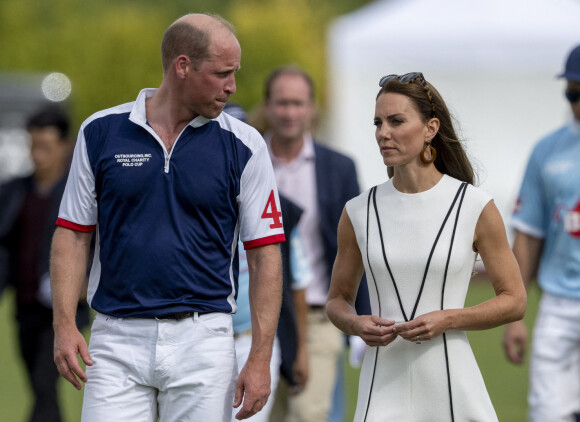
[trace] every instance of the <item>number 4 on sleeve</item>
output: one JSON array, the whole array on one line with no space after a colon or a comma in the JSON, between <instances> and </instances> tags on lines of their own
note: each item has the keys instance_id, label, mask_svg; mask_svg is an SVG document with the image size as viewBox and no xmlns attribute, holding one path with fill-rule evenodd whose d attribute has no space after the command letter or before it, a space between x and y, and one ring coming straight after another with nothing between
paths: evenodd
<instances>
[{"instance_id":1,"label":"number 4 on sleeve","mask_svg":"<svg viewBox=\"0 0 580 422\"><path fill-rule=\"evenodd\" d=\"M265 208L262 214L261 218L265 219L269 219L269 218L273 219L273 223L269 225L271 229L283 227L282 220L281 222L282 213L278 210L273 189L270 194Z\"/></svg>"}]
</instances>

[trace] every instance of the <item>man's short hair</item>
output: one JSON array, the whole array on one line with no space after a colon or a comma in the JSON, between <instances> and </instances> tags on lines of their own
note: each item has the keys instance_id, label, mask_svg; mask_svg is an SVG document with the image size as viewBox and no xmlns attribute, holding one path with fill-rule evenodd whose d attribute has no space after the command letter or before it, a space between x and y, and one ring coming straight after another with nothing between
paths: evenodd
<instances>
[{"instance_id":1,"label":"man's short hair","mask_svg":"<svg viewBox=\"0 0 580 422\"><path fill-rule=\"evenodd\" d=\"M187 55L193 63L194 68L197 68L202 62L210 57L210 51L211 35L208 31L186 22L178 21L169 26L164 34L161 45L162 66L164 74L169 69L173 60L181 54ZM207 14L212 18L222 25L233 34L235 34L235 30L232 24L218 15L212 14Z\"/></svg>"},{"instance_id":2,"label":"man's short hair","mask_svg":"<svg viewBox=\"0 0 580 422\"><path fill-rule=\"evenodd\" d=\"M278 77L287 75L294 76L298 76L303 78L309 87L310 93L310 99L314 100L315 95L314 88L314 84L312 79L310 75L304 70L296 66L291 65L277 68L270 73L266 80L265 87L264 97L267 101L271 95L272 86Z\"/></svg>"},{"instance_id":3,"label":"man's short hair","mask_svg":"<svg viewBox=\"0 0 580 422\"><path fill-rule=\"evenodd\" d=\"M59 131L61 140L67 140L69 135L70 125L70 121L68 115L61 107L54 105L48 105L50 106L45 106L30 115L26 124L26 129L29 131L33 129L41 129L49 127L54 127Z\"/></svg>"}]
</instances>

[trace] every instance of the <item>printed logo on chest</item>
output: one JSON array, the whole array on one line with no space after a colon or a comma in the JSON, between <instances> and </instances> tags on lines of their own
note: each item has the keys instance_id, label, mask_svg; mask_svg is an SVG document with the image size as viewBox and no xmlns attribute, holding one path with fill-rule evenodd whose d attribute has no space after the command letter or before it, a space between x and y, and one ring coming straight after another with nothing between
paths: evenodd
<instances>
[{"instance_id":1,"label":"printed logo on chest","mask_svg":"<svg viewBox=\"0 0 580 422\"><path fill-rule=\"evenodd\" d=\"M575 237L580 238L580 199L573 209L568 209L565 205L561 204L556 207L554 218L555 221L563 221L564 230L572 236Z\"/></svg>"},{"instance_id":2,"label":"printed logo on chest","mask_svg":"<svg viewBox=\"0 0 580 422\"><path fill-rule=\"evenodd\" d=\"M546 173L553 175L561 175L566 173L571 170L574 166L574 162L570 160L558 160L550 162L546 165Z\"/></svg>"},{"instance_id":3,"label":"printed logo on chest","mask_svg":"<svg viewBox=\"0 0 580 422\"><path fill-rule=\"evenodd\" d=\"M115 158L117 164L123 167L140 167L146 165L151 160L152 154L147 153L143 154L135 153L130 154L115 154L114 158Z\"/></svg>"},{"instance_id":4,"label":"printed logo on chest","mask_svg":"<svg viewBox=\"0 0 580 422\"><path fill-rule=\"evenodd\" d=\"M580 237L580 200L576 205L574 209L568 212L565 217L564 223L564 227L566 231L575 237Z\"/></svg>"}]
</instances>

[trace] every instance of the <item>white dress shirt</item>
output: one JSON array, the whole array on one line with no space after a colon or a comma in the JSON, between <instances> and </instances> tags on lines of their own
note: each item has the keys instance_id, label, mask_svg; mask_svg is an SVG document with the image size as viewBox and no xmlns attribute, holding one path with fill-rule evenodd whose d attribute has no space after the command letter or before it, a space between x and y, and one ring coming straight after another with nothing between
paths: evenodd
<instances>
[{"instance_id":1,"label":"white dress shirt","mask_svg":"<svg viewBox=\"0 0 580 422\"><path fill-rule=\"evenodd\" d=\"M301 208L303 212L298 225L301 235L306 255L308 259L312 273L312 279L306 290L306 302L310 305L325 305L328 293L329 277L326 267L320 225L320 217L318 207L316 182L314 142L310 134L304 135L304 143L299 155L290 161L274 156L271 145L271 134L266 133L264 137L267 143L274 170L279 193L285 196Z\"/></svg>"}]
</instances>

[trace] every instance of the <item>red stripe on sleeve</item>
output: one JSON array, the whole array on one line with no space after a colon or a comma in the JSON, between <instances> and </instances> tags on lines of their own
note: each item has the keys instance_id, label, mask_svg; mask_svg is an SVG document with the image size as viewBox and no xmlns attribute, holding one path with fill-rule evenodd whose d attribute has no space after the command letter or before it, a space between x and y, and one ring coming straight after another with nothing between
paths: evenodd
<instances>
[{"instance_id":1,"label":"red stripe on sleeve","mask_svg":"<svg viewBox=\"0 0 580 422\"><path fill-rule=\"evenodd\" d=\"M69 229L81 232L94 232L96 229L96 225L82 225L78 224L59 218L58 218L55 225L60 226Z\"/></svg>"},{"instance_id":2,"label":"red stripe on sleeve","mask_svg":"<svg viewBox=\"0 0 580 422\"><path fill-rule=\"evenodd\" d=\"M244 246L246 250L261 246L278 243L284 242L286 240L284 234L278 234L246 242L243 242Z\"/></svg>"}]
</instances>

